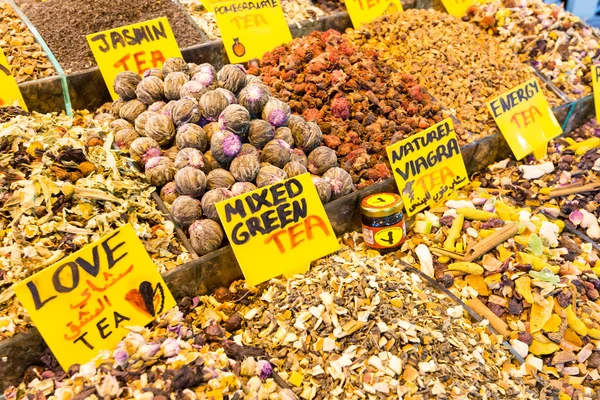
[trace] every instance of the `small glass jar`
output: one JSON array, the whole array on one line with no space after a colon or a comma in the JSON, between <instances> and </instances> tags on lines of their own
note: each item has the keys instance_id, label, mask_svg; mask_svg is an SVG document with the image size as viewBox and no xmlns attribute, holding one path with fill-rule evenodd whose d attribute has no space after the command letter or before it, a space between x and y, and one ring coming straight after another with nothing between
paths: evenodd
<instances>
[{"instance_id":1,"label":"small glass jar","mask_svg":"<svg viewBox=\"0 0 600 400\"><path fill-rule=\"evenodd\" d=\"M380 250L393 250L400 246L405 241L406 231L403 211L403 203L401 198L398 194L392 193L380 193L366 196L361 202L362 226L363 237L365 242L369 247Z\"/></svg>"}]
</instances>

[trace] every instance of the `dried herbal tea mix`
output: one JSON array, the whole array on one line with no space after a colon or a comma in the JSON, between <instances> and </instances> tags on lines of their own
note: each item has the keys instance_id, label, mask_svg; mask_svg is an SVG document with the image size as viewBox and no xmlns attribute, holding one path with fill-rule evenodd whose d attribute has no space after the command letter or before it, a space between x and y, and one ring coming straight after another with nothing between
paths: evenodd
<instances>
[{"instance_id":1,"label":"dried herbal tea mix","mask_svg":"<svg viewBox=\"0 0 600 400\"><path fill-rule=\"evenodd\" d=\"M325 14L322 10L314 6L311 0L283 0L280 2L286 20L290 25L294 25L301 27L303 22L308 21L312 22ZM184 5L191 16L198 25L207 35L211 39L216 40L221 38L214 13L208 11L202 3L197 0L181 0L182 5Z\"/></svg>"},{"instance_id":2,"label":"dried herbal tea mix","mask_svg":"<svg viewBox=\"0 0 600 400\"><path fill-rule=\"evenodd\" d=\"M106 30L161 17L167 17L178 44L181 49L204 42L202 35L194 24L178 5L171 1L151 0L99 0L89 1L59 0L17 0L16 2L36 27L66 73L79 71L95 67L96 63L86 40L86 35Z\"/></svg>"},{"instance_id":3,"label":"dried herbal tea mix","mask_svg":"<svg viewBox=\"0 0 600 400\"><path fill-rule=\"evenodd\" d=\"M524 62L532 62L562 90L575 99L592 92L591 66L600 60L599 44L600 40L600 30L585 24L576 16L566 11L560 6L545 3L541 0L493 0L485 4L471 7L465 19L476 24L508 45L519 57Z\"/></svg>"},{"instance_id":4,"label":"dried herbal tea mix","mask_svg":"<svg viewBox=\"0 0 600 400\"><path fill-rule=\"evenodd\" d=\"M131 223L160 272L165 272L192 259L174 233L175 225L160 212L151 197L154 188L130 168L125 159L111 149L113 135L103 136L104 131L88 112L82 112L73 117L34 113L29 116L18 116L0 125L0 186L2 195L0 199L0 340L26 329L30 322L24 310L14 295L12 285L52 264L127 223Z\"/></svg>"},{"instance_id":5,"label":"dried herbal tea mix","mask_svg":"<svg viewBox=\"0 0 600 400\"><path fill-rule=\"evenodd\" d=\"M349 174L339 167L335 152L322 144L322 133L318 125L291 113L290 107L284 102L273 97L257 76L247 75L243 66L228 64L217 72L210 64L186 64L184 59L168 59L162 70L150 70L143 78L131 72L121 73L115 81L115 91L121 98L111 105L110 114L102 113L96 118L110 121L109 125L115 132L115 140L143 170L149 183L160 188L161 197L168 207L176 222L189 233L191 245L199 255L205 255L217 249L222 244L224 235L216 208L217 202L308 172L312 174L323 204L354 191L355 187Z\"/></svg>"},{"instance_id":6,"label":"dried herbal tea mix","mask_svg":"<svg viewBox=\"0 0 600 400\"><path fill-rule=\"evenodd\" d=\"M11 68L12 75L14 76L18 83L39 79L55 75L56 73L46 54L41 47L36 41L34 36L8 3L0 2L0 48L4 53Z\"/></svg>"},{"instance_id":7,"label":"dried herbal tea mix","mask_svg":"<svg viewBox=\"0 0 600 400\"><path fill-rule=\"evenodd\" d=\"M351 174L359 189L380 180L391 177L385 146L409 136L439 122L449 115L442 110L441 105L424 92L414 76L398 73L392 68L379 60L377 52L369 50L361 51L344 36L333 30L325 32L314 32L305 37L294 39L290 44L278 47L264 56L259 65L248 70L252 74L259 74L264 84L270 88L274 96L288 103L293 112L303 116L306 120L316 122L323 132L324 144L335 150L340 160L340 166ZM458 125L456 130L463 143L468 141L464 130Z\"/></svg>"},{"instance_id":8,"label":"dried herbal tea mix","mask_svg":"<svg viewBox=\"0 0 600 400\"><path fill-rule=\"evenodd\" d=\"M486 107L486 102L534 77L534 73L531 67L520 62L509 47L475 26L450 15L435 11L414 9L381 18L356 31L348 30L347 35L350 40L364 50L376 50L382 59L400 71L413 74L418 83L428 91L445 106L449 108L467 130L473 133L471 141L500 131ZM544 93L551 106L557 105L558 99L555 94L544 89Z\"/></svg>"},{"instance_id":9,"label":"dried herbal tea mix","mask_svg":"<svg viewBox=\"0 0 600 400\"><path fill-rule=\"evenodd\" d=\"M418 216L413 231L403 249L410 252L405 261L419 263L422 271L437 279L489 320L528 363L512 372L512 376L525 376L532 367L548 378L552 387L562 390L573 398L590 398L600 386L600 261L591 241L584 240L578 233L586 233L594 242L600 239L598 199L590 185L598 184L598 175L594 166L600 157L597 123L592 121L570 137L558 139L550 144L547 159L540 162L518 163L506 159L474 177L471 188L463 190L442 205Z\"/></svg>"},{"instance_id":10,"label":"dried herbal tea mix","mask_svg":"<svg viewBox=\"0 0 600 400\"><path fill-rule=\"evenodd\" d=\"M547 383L542 379L511 378L510 373L514 360L500 344L502 337L491 333L486 324L472 323L464 318L462 308L423 284L419 278L386 262L384 258L355 243L359 235L353 234L344 239L352 246L343 248L340 253L317 262L309 273L286 281L274 280L257 288L247 288L243 282L234 283L231 287L218 289L213 296L184 300L150 329L134 329L113 352L105 352L93 362L73 368L66 374L59 369L40 366L17 388L10 388L5 393L7 399L19 398L26 393L34 394L41 392L51 400L74 394L102 397L206 399L210 398L255 399L464 398L496 398L535 399L559 394L556 389L542 387Z\"/></svg>"}]
</instances>

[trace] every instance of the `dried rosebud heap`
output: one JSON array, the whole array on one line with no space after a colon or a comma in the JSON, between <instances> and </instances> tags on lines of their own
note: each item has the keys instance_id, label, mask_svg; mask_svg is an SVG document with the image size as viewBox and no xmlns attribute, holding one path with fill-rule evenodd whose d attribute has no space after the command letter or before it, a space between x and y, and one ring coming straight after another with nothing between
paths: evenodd
<instances>
[{"instance_id":1,"label":"dried rosebud heap","mask_svg":"<svg viewBox=\"0 0 600 400\"><path fill-rule=\"evenodd\" d=\"M261 84L251 84L245 86L240 92L238 96L239 104L246 108L254 117L260 117L264 107L270 98L270 93L268 88Z\"/></svg>"},{"instance_id":2,"label":"dried rosebud heap","mask_svg":"<svg viewBox=\"0 0 600 400\"><path fill-rule=\"evenodd\" d=\"M261 167L259 171L256 179L256 183L259 188L274 184L288 178L287 174L281 169L275 166L267 164Z\"/></svg>"},{"instance_id":3,"label":"dried rosebud heap","mask_svg":"<svg viewBox=\"0 0 600 400\"><path fill-rule=\"evenodd\" d=\"M298 162L304 166L306 169L308 166L308 159L306 155L302 150L298 149L292 149L290 159L290 161L294 161Z\"/></svg>"},{"instance_id":4,"label":"dried rosebud heap","mask_svg":"<svg viewBox=\"0 0 600 400\"><path fill-rule=\"evenodd\" d=\"M172 203L179 197L179 193L177 192L175 182L168 182L168 183L164 185L161 189L160 193L160 197L163 202L167 204L171 204Z\"/></svg>"},{"instance_id":5,"label":"dried rosebud heap","mask_svg":"<svg viewBox=\"0 0 600 400\"><path fill-rule=\"evenodd\" d=\"M126 100L130 100L136 98L136 88L142 79L139 75L133 72L129 71L125 71L118 74L114 81L113 86L114 91L121 99Z\"/></svg>"},{"instance_id":6,"label":"dried rosebud heap","mask_svg":"<svg viewBox=\"0 0 600 400\"><path fill-rule=\"evenodd\" d=\"M136 162L140 162L144 164L151 158L161 156L162 152L160 146L154 139L147 137L141 137L136 139L130 144L129 149L130 155L132 159Z\"/></svg>"},{"instance_id":7,"label":"dried rosebud heap","mask_svg":"<svg viewBox=\"0 0 600 400\"><path fill-rule=\"evenodd\" d=\"M175 125L178 127L188 123L196 124L200 122L201 118L200 110L198 104L196 100L191 98L183 98L175 102L171 110L171 117Z\"/></svg>"},{"instance_id":8,"label":"dried rosebud heap","mask_svg":"<svg viewBox=\"0 0 600 400\"><path fill-rule=\"evenodd\" d=\"M184 72L188 72L188 68L187 64L183 58L178 57L174 57L166 60L163 64L162 68L162 72L163 76L168 76L170 73L180 71Z\"/></svg>"},{"instance_id":9,"label":"dried rosebud heap","mask_svg":"<svg viewBox=\"0 0 600 400\"><path fill-rule=\"evenodd\" d=\"M208 140L207 136L205 132L200 126L195 124L190 123L181 125L177 130L175 142L179 149L189 148L193 148L197 149L202 152L205 151L208 145Z\"/></svg>"},{"instance_id":10,"label":"dried rosebud heap","mask_svg":"<svg viewBox=\"0 0 600 400\"><path fill-rule=\"evenodd\" d=\"M251 119L250 114L243 106L236 104L227 106L220 115L218 119L219 126L221 130L227 130L241 136L247 133Z\"/></svg>"},{"instance_id":11,"label":"dried rosebud heap","mask_svg":"<svg viewBox=\"0 0 600 400\"><path fill-rule=\"evenodd\" d=\"M334 200L352 192L355 190L355 187L351 177L346 171L341 168L337 167L333 167L325 172L322 177L324 179L330 184L331 190L331 200Z\"/></svg>"},{"instance_id":12,"label":"dried rosebud heap","mask_svg":"<svg viewBox=\"0 0 600 400\"><path fill-rule=\"evenodd\" d=\"M156 77L152 76L151 77L143 78L137 86L136 91L136 95L138 99L142 102L147 105L151 105L155 102L162 100L164 96L164 84L162 80Z\"/></svg>"},{"instance_id":13,"label":"dried rosebud heap","mask_svg":"<svg viewBox=\"0 0 600 400\"><path fill-rule=\"evenodd\" d=\"M322 132L316 123L310 122L298 122L290 126L296 147L308 154L317 147L321 145L322 139Z\"/></svg>"},{"instance_id":14,"label":"dried rosebud heap","mask_svg":"<svg viewBox=\"0 0 600 400\"><path fill-rule=\"evenodd\" d=\"M262 112L262 116L263 120L268 121L274 128L278 128L286 125L291 113L290 107L285 103L278 99L271 97L267 102L264 107Z\"/></svg>"},{"instance_id":15,"label":"dried rosebud heap","mask_svg":"<svg viewBox=\"0 0 600 400\"><path fill-rule=\"evenodd\" d=\"M206 189L206 175L200 170L193 167L184 167L177 172L175 176L175 181L177 192L182 195L200 198Z\"/></svg>"},{"instance_id":16,"label":"dried rosebud heap","mask_svg":"<svg viewBox=\"0 0 600 400\"><path fill-rule=\"evenodd\" d=\"M114 131L118 131L122 129L133 129L134 127L135 126L128 121L124 119L116 119L111 122L110 122L109 126L110 130Z\"/></svg>"},{"instance_id":17,"label":"dried rosebud heap","mask_svg":"<svg viewBox=\"0 0 600 400\"><path fill-rule=\"evenodd\" d=\"M179 100L182 87L189 81L189 77L184 72L176 71L178 72L173 72L167 75L164 80L164 95L166 99L171 100Z\"/></svg>"},{"instance_id":18,"label":"dried rosebud heap","mask_svg":"<svg viewBox=\"0 0 600 400\"><path fill-rule=\"evenodd\" d=\"M115 144L121 149L128 149L132 143L135 139L139 138L139 136L135 129L128 128L126 129L122 129L116 132L115 137Z\"/></svg>"},{"instance_id":19,"label":"dried rosebud heap","mask_svg":"<svg viewBox=\"0 0 600 400\"><path fill-rule=\"evenodd\" d=\"M138 116L147 109L147 106L138 99L134 99L127 101L120 106L119 111L119 116L124 119L132 123L133 123Z\"/></svg>"},{"instance_id":20,"label":"dried rosebud heap","mask_svg":"<svg viewBox=\"0 0 600 400\"><path fill-rule=\"evenodd\" d=\"M286 127L280 127L275 130L274 138L277 139L282 140L289 144L290 147L294 147L295 144L294 141L290 128Z\"/></svg>"},{"instance_id":21,"label":"dried rosebud heap","mask_svg":"<svg viewBox=\"0 0 600 400\"><path fill-rule=\"evenodd\" d=\"M245 86L246 82L246 73L244 67L240 65L227 64L218 72L217 76L220 86L236 94Z\"/></svg>"},{"instance_id":22,"label":"dried rosebud heap","mask_svg":"<svg viewBox=\"0 0 600 400\"><path fill-rule=\"evenodd\" d=\"M306 168L300 163L296 161L289 161L283 168L283 169L286 173L288 177L289 178L297 176L308 172Z\"/></svg>"},{"instance_id":23,"label":"dried rosebud heap","mask_svg":"<svg viewBox=\"0 0 600 400\"><path fill-rule=\"evenodd\" d=\"M263 148L260 154L260 161L269 163L279 168L283 168L290 160L291 154L291 150L289 144L282 140L277 139L273 139L266 144Z\"/></svg>"},{"instance_id":24,"label":"dried rosebud heap","mask_svg":"<svg viewBox=\"0 0 600 400\"><path fill-rule=\"evenodd\" d=\"M221 222L216 208L217 203L228 199L233 197L233 195L228 189L222 188L213 189L206 192L202 198L202 207L204 215L208 218L217 222Z\"/></svg>"},{"instance_id":25,"label":"dried rosebud heap","mask_svg":"<svg viewBox=\"0 0 600 400\"><path fill-rule=\"evenodd\" d=\"M260 168L260 164L258 159L256 156L249 154L244 155L239 155L231 162L230 169L231 174L233 175L236 181L241 182L251 182L255 180L257 175Z\"/></svg>"},{"instance_id":26,"label":"dried rosebud heap","mask_svg":"<svg viewBox=\"0 0 600 400\"><path fill-rule=\"evenodd\" d=\"M320 146L313 150L308 156L308 170L313 174L318 175L322 175L323 173L331 168L338 166L337 157L335 151L325 146Z\"/></svg>"},{"instance_id":27,"label":"dried rosebud heap","mask_svg":"<svg viewBox=\"0 0 600 400\"><path fill-rule=\"evenodd\" d=\"M207 176L207 188L210 190L218 188L224 188L229 189L235 183L235 179L232 174L228 171L222 168L218 168L209 172Z\"/></svg>"},{"instance_id":28,"label":"dried rosebud heap","mask_svg":"<svg viewBox=\"0 0 600 400\"><path fill-rule=\"evenodd\" d=\"M250 121L248 135L247 137L250 144L258 149L262 149L268 142L274 139L274 130L273 126L266 121L258 119Z\"/></svg>"},{"instance_id":29,"label":"dried rosebud heap","mask_svg":"<svg viewBox=\"0 0 600 400\"><path fill-rule=\"evenodd\" d=\"M218 249L223 239L223 231L220 224L210 219L202 219L194 222L189 228L190 243L191 243L193 249L200 255L204 255Z\"/></svg>"},{"instance_id":30,"label":"dried rosebud heap","mask_svg":"<svg viewBox=\"0 0 600 400\"><path fill-rule=\"evenodd\" d=\"M189 196L178 196L173 202L169 211L177 223L181 225L184 228L189 227L194 221L199 220L202 216L201 202L198 200Z\"/></svg>"},{"instance_id":31,"label":"dried rosebud heap","mask_svg":"<svg viewBox=\"0 0 600 400\"><path fill-rule=\"evenodd\" d=\"M150 117L154 115L158 115L159 113L151 111L144 111L136 118L134 123L135 129L140 136L146 136L145 126Z\"/></svg>"},{"instance_id":32,"label":"dried rosebud heap","mask_svg":"<svg viewBox=\"0 0 600 400\"><path fill-rule=\"evenodd\" d=\"M212 122L216 122L223 111L226 108L230 105L229 101L225 94L221 92L216 90L212 90L204 94L199 101L199 105L203 116L207 121Z\"/></svg>"},{"instance_id":33,"label":"dried rosebud heap","mask_svg":"<svg viewBox=\"0 0 600 400\"><path fill-rule=\"evenodd\" d=\"M329 183L324 179L320 177L316 176L312 176L313 185L314 184L320 199L323 204L326 204L331 198L331 187Z\"/></svg>"},{"instance_id":34,"label":"dried rosebud heap","mask_svg":"<svg viewBox=\"0 0 600 400\"><path fill-rule=\"evenodd\" d=\"M256 185L250 182L236 182L231 188L230 190L233 196L235 197L245 193L250 192L257 189Z\"/></svg>"},{"instance_id":35,"label":"dried rosebud heap","mask_svg":"<svg viewBox=\"0 0 600 400\"><path fill-rule=\"evenodd\" d=\"M220 131L213 134L211 141L210 151L214 159L223 165L228 165L239 152L241 149L242 144L239 136L229 131Z\"/></svg>"},{"instance_id":36,"label":"dried rosebud heap","mask_svg":"<svg viewBox=\"0 0 600 400\"><path fill-rule=\"evenodd\" d=\"M175 128L171 119L165 115L161 114L157 114L150 117L146 123L145 128L146 136L151 138L155 140L162 146L169 144L173 139L175 135Z\"/></svg>"},{"instance_id":37,"label":"dried rosebud heap","mask_svg":"<svg viewBox=\"0 0 600 400\"><path fill-rule=\"evenodd\" d=\"M175 168L172 161L168 157L153 157L145 163L145 174L147 179L149 183L155 186L162 186L169 182L173 180L175 173Z\"/></svg>"},{"instance_id":38,"label":"dried rosebud heap","mask_svg":"<svg viewBox=\"0 0 600 400\"><path fill-rule=\"evenodd\" d=\"M331 107L331 111L334 116L341 119L345 120L350 117L350 103L345 97L341 96L332 100Z\"/></svg>"}]
</instances>

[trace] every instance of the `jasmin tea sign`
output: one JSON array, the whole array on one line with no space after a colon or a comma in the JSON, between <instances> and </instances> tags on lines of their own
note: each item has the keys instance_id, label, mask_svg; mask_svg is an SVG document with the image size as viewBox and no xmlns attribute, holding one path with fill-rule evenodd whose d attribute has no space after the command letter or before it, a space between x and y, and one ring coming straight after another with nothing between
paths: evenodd
<instances>
[{"instance_id":1,"label":"jasmin tea sign","mask_svg":"<svg viewBox=\"0 0 600 400\"><path fill-rule=\"evenodd\" d=\"M147 70L153 68L161 68L164 62L170 58L183 58L167 18L162 17L156 19L129 25L105 31L87 35L87 40L113 100L118 99L118 95L114 92L113 83L118 74L125 71L131 71L141 75Z\"/></svg>"},{"instance_id":2,"label":"jasmin tea sign","mask_svg":"<svg viewBox=\"0 0 600 400\"><path fill-rule=\"evenodd\" d=\"M414 215L428 206L438 203L455 190L466 185L469 181L467 172L453 125L453 120L449 118L443 121L386 148L393 174L404 203L406 213L410 216Z\"/></svg>"},{"instance_id":3,"label":"jasmin tea sign","mask_svg":"<svg viewBox=\"0 0 600 400\"><path fill-rule=\"evenodd\" d=\"M242 195L217 203L217 210L227 236L246 279L250 285L256 285L282 274L287 275L306 272L310 262L339 250L339 244L311 178L310 174L306 173Z\"/></svg>"},{"instance_id":4,"label":"jasmin tea sign","mask_svg":"<svg viewBox=\"0 0 600 400\"><path fill-rule=\"evenodd\" d=\"M173 298L132 226L128 224L16 285L14 291L64 370L77 363L81 364L89 362L102 350L112 350L129 331L126 327L146 325L176 304Z\"/></svg>"}]
</instances>

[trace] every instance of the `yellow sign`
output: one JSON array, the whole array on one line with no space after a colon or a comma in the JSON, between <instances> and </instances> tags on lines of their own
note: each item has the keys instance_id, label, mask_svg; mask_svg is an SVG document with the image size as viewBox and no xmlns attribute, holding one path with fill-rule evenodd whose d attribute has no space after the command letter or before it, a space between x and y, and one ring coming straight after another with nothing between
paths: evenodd
<instances>
[{"instance_id":1,"label":"yellow sign","mask_svg":"<svg viewBox=\"0 0 600 400\"><path fill-rule=\"evenodd\" d=\"M387 153L396 182L404 203L406 213L410 216L431 205L438 203L453 191L467 184L469 179L454 128L452 120L449 118L408 138L387 147Z\"/></svg>"},{"instance_id":2,"label":"yellow sign","mask_svg":"<svg viewBox=\"0 0 600 400\"><path fill-rule=\"evenodd\" d=\"M477 2L474 0L441 0L444 6L448 13L449 14L461 18L466 15L469 8Z\"/></svg>"},{"instance_id":3,"label":"yellow sign","mask_svg":"<svg viewBox=\"0 0 600 400\"><path fill-rule=\"evenodd\" d=\"M27 108L17 83L11 72L11 68L2 50L0 48L0 107L5 106L12 106L17 105L21 107L22 109L27 110Z\"/></svg>"},{"instance_id":4,"label":"yellow sign","mask_svg":"<svg viewBox=\"0 0 600 400\"><path fill-rule=\"evenodd\" d=\"M532 79L512 89L487 103L487 107L494 118L517 160L521 159L533 152L538 159L545 156L548 141L554 138L562 133L562 129L544 95L537 79Z\"/></svg>"},{"instance_id":5,"label":"yellow sign","mask_svg":"<svg viewBox=\"0 0 600 400\"><path fill-rule=\"evenodd\" d=\"M596 114L596 118L600 118L600 65L592 65L592 75L593 87L595 106Z\"/></svg>"},{"instance_id":6,"label":"yellow sign","mask_svg":"<svg viewBox=\"0 0 600 400\"><path fill-rule=\"evenodd\" d=\"M228 57L231 63L241 63L256 58L260 58L266 53L278 46L290 42L292 37L280 4L277 0L237 0L225 3L221 2L211 5L217 21Z\"/></svg>"},{"instance_id":7,"label":"yellow sign","mask_svg":"<svg viewBox=\"0 0 600 400\"><path fill-rule=\"evenodd\" d=\"M113 82L119 73L125 71L132 71L141 75L147 70L153 68L161 68L165 60L175 57L181 58L182 56L166 16L156 19L109 30L93 34L87 36L87 40L108 88L114 101L119 98L113 90Z\"/></svg>"},{"instance_id":8,"label":"yellow sign","mask_svg":"<svg viewBox=\"0 0 600 400\"><path fill-rule=\"evenodd\" d=\"M176 304L173 298L132 226L128 224L16 285L15 293L28 312L33 322L65 371L75 363L83 364L90 361L102 350L112 350L129 331L125 326L144 326Z\"/></svg>"},{"instance_id":9,"label":"yellow sign","mask_svg":"<svg viewBox=\"0 0 600 400\"><path fill-rule=\"evenodd\" d=\"M402 5L399 0L346 0L345 4L351 19L354 27L358 28L364 24L368 23L380 16L387 15L403 11Z\"/></svg>"},{"instance_id":10,"label":"yellow sign","mask_svg":"<svg viewBox=\"0 0 600 400\"><path fill-rule=\"evenodd\" d=\"M288 275L306 272L311 261L339 250L338 242L313 183L310 174L306 173L286 180L224 201L217 204L217 210L235 254L246 279L250 285L256 285L282 274Z\"/></svg>"}]
</instances>

